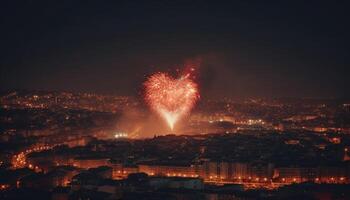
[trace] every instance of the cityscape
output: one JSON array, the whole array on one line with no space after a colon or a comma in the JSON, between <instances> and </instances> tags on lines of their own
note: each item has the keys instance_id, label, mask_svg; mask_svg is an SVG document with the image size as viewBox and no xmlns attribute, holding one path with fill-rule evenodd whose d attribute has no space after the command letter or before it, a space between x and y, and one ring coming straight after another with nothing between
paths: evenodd
<instances>
[{"instance_id":1,"label":"cityscape","mask_svg":"<svg viewBox=\"0 0 350 200\"><path fill-rule=\"evenodd\" d=\"M313 188L319 195L341 191L340 196L349 194L346 187L350 180L350 102L337 100L289 99L250 99L240 102L227 100L215 101L202 101L193 111L186 125L173 132L144 136L143 132L152 131L146 125L137 123L133 125L124 121L142 121L150 114L143 103L134 98L123 96L112 96L82 93L30 91L12 91L1 94L1 158L2 178L1 187L3 191L30 187L32 191L46 189L46 193L40 192L43 197L61 198L84 195L100 198L139 198L138 195L147 195L157 198L182 198L186 199L201 198L209 199L232 198L252 199L265 195L277 198L285 194L285 187L297 192L297 187ZM125 116L125 110L136 112L131 116ZM163 126L157 129L167 131ZM256 193L250 191L261 191Z\"/></svg>"},{"instance_id":2,"label":"cityscape","mask_svg":"<svg viewBox=\"0 0 350 200\"><path fill-rule=\"evenodd\" d=\"M0 62L0 200L34 199L39 200L295 200L350 200L350 68L349 49L350 43L349 6L347 2L313 1L302 2L290 1L275 2L190 0L108 1L26 1L14 0L1 3Z\"/></svg>"}]
</instances>

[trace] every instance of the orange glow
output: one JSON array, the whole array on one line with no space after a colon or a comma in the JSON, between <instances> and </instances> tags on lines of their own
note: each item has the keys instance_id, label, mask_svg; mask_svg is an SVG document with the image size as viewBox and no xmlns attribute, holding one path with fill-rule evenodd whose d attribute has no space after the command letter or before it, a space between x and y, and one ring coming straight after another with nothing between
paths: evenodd
<instances>
[{"instance_id":1,"label":"orange glow","mask_svg":"<svg viewBox=\"0 0 350 200\"><path fill-rule=\"evenodd\" d=\"M3 190L8 188L10 186L6 185L1 185L0 189Z\"/></svg>"}]
</instances>

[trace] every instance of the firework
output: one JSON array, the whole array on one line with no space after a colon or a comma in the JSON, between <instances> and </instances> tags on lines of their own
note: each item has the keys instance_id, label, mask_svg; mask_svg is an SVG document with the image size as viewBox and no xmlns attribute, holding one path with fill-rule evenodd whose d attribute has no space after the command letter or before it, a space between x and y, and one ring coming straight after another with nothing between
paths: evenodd
<instances>
[{"instance_id":1,"label":"firework","mask_svg":"<svg viewBox=\"0 0 350 200\"><path fill-rule=\"evenodd\" d=\"M163 118L167 123L172 130L176 122L181 118L187 114L192 109L196 102L199 98L198 86L191 78L189 72L177 79L172 78L169 74L165 73L156 73L149 77L144 84L145 88L145 99L149 106Z\"/></svg>"}]
</instances>

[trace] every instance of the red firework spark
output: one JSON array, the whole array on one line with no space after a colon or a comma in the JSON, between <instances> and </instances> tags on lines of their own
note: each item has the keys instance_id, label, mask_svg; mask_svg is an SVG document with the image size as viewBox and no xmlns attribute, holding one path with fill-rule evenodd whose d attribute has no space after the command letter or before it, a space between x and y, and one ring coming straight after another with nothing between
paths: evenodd
<instances>
[{"instance_id":1,"label":"red firework spark","mask_svg":"<svg viewBox=\"0 0 350 200\"><path fill-rule=\"evenodd\" d=\"M198 86L191 78L189 72L182 76L178 79L173 79L169 74L160 72L154 74L150 76L144 84L145 88L145 99L149 106L163 118L165 119L171 129L173 129L174 125L180 118L189 113L199 98Z\"/></svg>"}]
</instances>

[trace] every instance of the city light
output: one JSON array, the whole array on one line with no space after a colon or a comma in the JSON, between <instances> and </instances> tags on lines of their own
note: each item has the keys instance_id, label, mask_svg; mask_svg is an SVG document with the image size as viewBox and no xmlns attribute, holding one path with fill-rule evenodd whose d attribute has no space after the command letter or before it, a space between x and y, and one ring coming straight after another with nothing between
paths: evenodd
<instances>
[{"instance_id":1,"label":"city light","mask_svg":"<svg viewBox=\"0 0 350 200\"><path fill-rule=\"evenodd\" d=\"M122 138L127 138L128 136L128 134L123 132L117 132L119 133L115 133L114 137L117 139Z\"/></svg>"}]
</instances>

